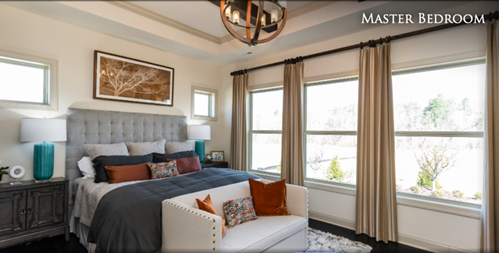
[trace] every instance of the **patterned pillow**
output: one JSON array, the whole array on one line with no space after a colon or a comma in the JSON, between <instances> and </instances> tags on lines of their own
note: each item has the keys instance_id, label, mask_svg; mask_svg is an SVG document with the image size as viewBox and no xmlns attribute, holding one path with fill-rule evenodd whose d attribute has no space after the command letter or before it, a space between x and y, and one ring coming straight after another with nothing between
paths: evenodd
<instances>
[{"instance_id":1,"label":"patterned pillow","mask_svg":"<svg viewBox=\"0 0 499 253\"><path fill-rule=\"evenodd\" d=\"M232 200L223 203L223 209L226 220L229 228L233 227L239 224L249 221L258 219L255 213L251 195L249 197Z\"/></svg>"},{"instance_id":2,"label":"patterned pillow","mask_svg":"<svg viewBox=\"0 0 499 253\"><path fill-rule=\"evenodd\" d=\"M148 163L148 165L151 171L151 178L154 179L158 179L168 177L172 177L179 176L179 174L176 167L176 161L171 161L173 162L157 163Z\"/></svg>"}]
</instances>

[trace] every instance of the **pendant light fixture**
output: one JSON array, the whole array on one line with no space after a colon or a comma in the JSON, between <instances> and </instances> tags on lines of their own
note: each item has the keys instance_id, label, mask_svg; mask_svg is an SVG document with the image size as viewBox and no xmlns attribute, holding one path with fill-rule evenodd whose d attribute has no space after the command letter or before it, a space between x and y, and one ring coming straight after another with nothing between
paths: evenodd
<instances>
[{"instance_id":1,"label":"pendant light fixture","mask_svg":"<svg viewBox=\"0 0 499 253\"><path fill-rule=\"evenodd\" d=\"M287 10L281 2L276 0L258 0L253 2L257 3L255 4L250 0L239 1L221 0L220 5L220 10L222 21L225 27L231 35L240 41L250 46L254 46L269 42L276 38L282 31L286 22L287 14ZM239 27L245 30L246 37L240 34L232 27ZM265 38L259 38L263 30L264 30L271 35ZM250 14L256 13L256 17ZM254 9L258 9L255 13ZM253 34L250 30L254 30Z\"/></svg>"}]
</instances>

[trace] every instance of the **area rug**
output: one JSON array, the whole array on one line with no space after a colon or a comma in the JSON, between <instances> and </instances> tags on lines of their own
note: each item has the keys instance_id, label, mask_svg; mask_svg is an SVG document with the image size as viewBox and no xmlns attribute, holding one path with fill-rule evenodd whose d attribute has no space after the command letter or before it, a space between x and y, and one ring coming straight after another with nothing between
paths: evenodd
<instances>
[{"instance_id":1,"label":"area rug","mask_svg":"<svg viewBox=\"0 0 499 253\"><path fill-rule=\"evenodd\" d=\"M369 253L372 249L371 247L365 244L347 239L343 237L334 235L330 233L325 232L311 228L308 228L308 247L307 251L332 251L340 253Z\"/></svg>"}]
</instances>

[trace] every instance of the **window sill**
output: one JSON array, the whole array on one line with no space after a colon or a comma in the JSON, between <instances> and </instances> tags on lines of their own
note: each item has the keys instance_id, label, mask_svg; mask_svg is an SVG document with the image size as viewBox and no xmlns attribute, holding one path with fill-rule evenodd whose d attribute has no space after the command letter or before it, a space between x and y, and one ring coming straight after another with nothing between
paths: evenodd
<instances>
[{"instance_id":1,"label":"window sill","mask_svg":"<svg viewBox=\"0 0 499 253\"><path fill-rule=\"evenodd\" d=\"M444 199L435 199L427 197L403 193L397 193L397 204L400 205L423 209L461 216L476 219L480 219L481 211L481 206L477 204L453 201ZM334 183L320 182L310 180L306 180L304 184L307 188L320 190L342 194L353 196L355 196L355 186L351 185L335 185ZM253 171L249 172L261 177L264 179L274 181L280 180L280 175Z\"/></svg>"},{"instance_id":2,"label":"window sill","mask_svg":"<svg viewBox=\"0 0 499 253\"><path fill-rule=\"evenodd\" d=\"M195 116L195 115L190 118L193 120L198 120L213 121L217 121L217 117L215 116L216 117L204 116Z\"/></svg>"},{"instance_id":3,"label":"window sill","mask_svg":"<svg viewBox=\"0 0 499 253\"><path fill-rule=\"evenodd\" d=\"M3 101L0 101L0 109L17 109L36 110L55 111L59 110L58 109L56 105L43 104L40 104L25 102Z\"/></svg>"}]
</instances>

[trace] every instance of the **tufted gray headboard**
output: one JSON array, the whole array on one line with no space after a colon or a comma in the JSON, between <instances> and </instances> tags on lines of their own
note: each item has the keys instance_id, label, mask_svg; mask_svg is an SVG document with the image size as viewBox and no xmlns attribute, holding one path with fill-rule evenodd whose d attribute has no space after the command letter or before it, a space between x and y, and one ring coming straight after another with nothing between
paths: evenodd
<instances>
[{"instance_id":1,"label":"tufted gray headboard","mask_svg":"<svg viewBox=\"0 0 499 253\"><path fill-rule=\"evenodd\" d=\"M76 109L69 108L67 114L67 131L66 154L66 177L69 181L69 205L73 205L73 183L75 179L82 176L77 163L86 153L83 144L106 144L124 142L149 142L164 139L168 142L173 141L185 141L187 138L187 124L185 116L162 115L137 113L119 112L94 110Z\"/></svg>"}]
</instances>

